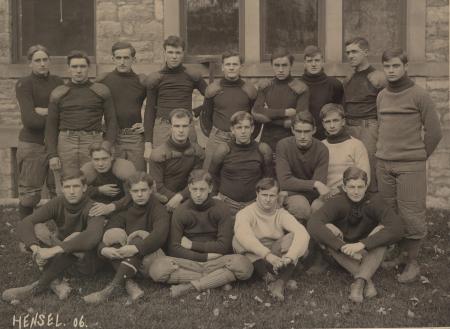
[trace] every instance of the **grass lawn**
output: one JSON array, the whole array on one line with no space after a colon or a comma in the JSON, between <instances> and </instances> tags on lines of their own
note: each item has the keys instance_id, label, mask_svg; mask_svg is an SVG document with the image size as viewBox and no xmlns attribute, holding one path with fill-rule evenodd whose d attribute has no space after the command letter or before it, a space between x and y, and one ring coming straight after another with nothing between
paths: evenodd
<instances>
[{"instance_id":1,"label":"grass lawn","mask_svg":"<svg viewBox=\"0 0 450 329\"><path fill-rule=\"evenodd\" d=\"M274 302L264 290L264 284L255 280L234 284L231 291L221 289L213 290L201 294L193 293L178 299L170 299L168 287L148 281L138 281L145 292L144 298L136 304L126 305L125 293L102 305L92 306L84 304L80 296L103 288L113 274L106 271L98 274L94 278L76 277L69 279L74 290L67 301L61 302L50 292L31 300L27 300L15 306L0 301L0 328L20 328L18 317L22 316L21 328L30 328L31 323L24 322L26 313L33 316L37 313L48 316L46 324L35 328L103 328L107 329L144 328L246 328L391 327L450 326L450 213L436 210L428 210L429 233L421 253L422 279L409 285L401 285L395 281L396 270L379 270L373 278L380 295L359 305L353 304L348 300L349 286L352 281L351 276L335 265L330 266L327 272L319 276L309 276L304 273L295 274L299 289L295 291L288 291L286 301L282 303ZM15 228L18 217L15 208L0 208L0 290L30 283L36 279L38 272L31 261L30 256L19 252Z\"/></svg>"}]
</instances>

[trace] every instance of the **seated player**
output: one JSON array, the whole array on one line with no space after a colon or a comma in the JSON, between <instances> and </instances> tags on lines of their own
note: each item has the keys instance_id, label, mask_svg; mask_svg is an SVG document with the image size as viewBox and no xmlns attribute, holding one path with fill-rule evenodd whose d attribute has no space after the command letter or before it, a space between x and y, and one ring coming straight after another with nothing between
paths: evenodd
<instances>
[{"instance_id":1,"label":"seated player","mask_svg":"<svg viewBox=\"0 0 450 329\"><path fill-rule=\"evenodd\" d=\"M136 172L133 163L127 160L113 157L113 148L107 140L102 142L96 142L90 145L89 150L91 161L83 165L81 170L85 175L89 187L87 192L90 198L95 202L90 212L91 215L108 215L115 211L120 211L126 208L130 201L130 197L126 195L124 186L127 179Z\"/></svg>"},{"instance_id":2,"label":"seated player","mask_svg":"<svg viewBox=\"0 0 450 329\"><path fill-rule=\"evenodd\" d=\"M150 275L154 281L172 284L171 291L171 297L177 297L192 291L203 291L207 289L219 287L236 280L246 280L252 275L253 268L249 260L243 256L232 254L232 248L233 222L228 208L222 201L211 198L212 180L210 174L203 170L194 170L189 177L189 184L190 198L174 211L171 226L169 250L169 256L156 259L150 267Z\"/></svg>"},{"instance_id":3,"label":"seated player","mask_svg":"<svg viewBox=\"0 0 450 329\"><path fill-rule=\"evenodd\" d=\"M102 216L92 217L88 215L92 202L86 194L87 186L82 171L77 171L72 174L68 173L62 176L62 189L63 195L58 196L39 208L17 225L17 232L27 249L33 251L33 256L38 266L43 270L38 280L26 286L8 289L3 292L2 299L8 302L30 298L44 292L51 286L58 285L54 280L58 278L72 265L76 264L80 270L87 274L92 274L99 264L96 254L96 248L101 239L105 220ZM60 299L67 299L71 288L66 286L58 288L52 287ZM55 234L51 234L45 225L38 223L45 223L53 219L55 221L57 230Z\"/></svg>"},{"instance_id":4,"label":"seated player","mask_svg":"<svg viewBox=\"0 0 450 329\"><path fill-rule=\"evenodd\" d=\"M99 253L110 261L116 272L112 281L102 290L83 297L84 301L88 303L101 303L107 299L120 287L124 284L131 300L135 301L145 294L133 280L139 270L147 277L150 265L157 256L165 256L161 248L166 241L169 231L169 215L164 207L152 193L153 179L147 174L143 172L137 172L128 178L127 184L133 203L127 210L116 215L109 221L106 227L102 242L99 246Z\"/></svg>"},{"instance_id":5,"label":"seated player","mask_svg":"<svg viewBox=\"0 0 450 329\"><path fill-rule=\"evenodd\" d=\"M327 200L322 208L313 214L308 223L308 231L317 242L324 245L338 263L352 274L355 280L352 284L349 299L360 304L364 298L372 298L378 294L372 279L373 276L383 260L387 246L402 238L404 234L403 220L386 204L378 193L372 194L365 194L368 187L368 176L366 172L356 167L349 167L343 174L343 192Z\"/></svg>"},{"instance_id":6,"label":"seated player","mask_svg":"<svg viewBox=\"0 0 450 329\"><path fill-rule=\"evenodd\" d=\"M263 177L273 176L273 172L272 149L265 143L259 143L252 139L252 135L254 128L254 122L251 114L240 110L231 116L230 125L233 140L226 144L219 144L215 150L209 167L209 171L213 177L214 181L214 187L218 192L218 198L222 200L230 206L233 216L241 209L254 201L256 196L255 191L256 183Z\"/></svg>"},{"instance_id":7,"label":"seated player","mask_svg":"<svg viewBox=\"0 0 450 329\"><path fill-rule=\"evenodd\" d=\"M355 166L365 171L368 175L368 180L370 183L370 165L367 151L363 143L359 140L349 135L346 129L346 124L343 107L339 104L330 103L323 106L320 112L320 117L326 132L327 138L322 141L329 150L329 165L328 170L327 185L330 189L333 195L339 192L342 185L343 172L350 166Z\"/></svg>"},{"instance_id":8,"label":"seated player","mask_svg":"<svg viewBox=\"0 0 450 329\"><path fill-rule=\"evenodd\" d=\"M256 274L267 282L270 294L280 301L284 301L284 293L286 285L291 278L299 258L306 255L309 241L309 235L303 225L298 222L289 212L278 206L279 184L274 178L263 178L256 185L257 200L237 213L234 229L235 236L233 240L233 247L235 252L246 255L253 264Z\"/></svg>"},{"instance_id":9,"label":"seated player","mask_svg":"<svg viewBox=\"0 0 450 329\"><path fill-rule=\"evenodd\" d=\"M189 197L189 192L187 186L187 180L190 172L201 167L204 157L204 152L198 144L189 140L190 130L195 128L192 125L192 113L185 109L175 109L171 111L169 119L171 134L170 138L161 145L152 151L149 164L150 172L155 181L157 191L166 199L164 202L168 211L173 211L181 202Z\"/></svg>"},{"instance_id":10,"label":"seated player","mask_svg":"<svg viewBox=\"0 0 450 329\"><path fill-rule=\"evenodd\" d=\"M326 184L328 171L329 153L327 147L317 139L313 138L316 130L316 125L313 117L310 112L305 111L297 114L292 120L292 125L291 129L294 136L285 138L278 142L277 146L276 167L277 176L281 189L288 192L287 205L287 210L299 220L308 220L312 211L317 210L323 203L319 197L327 195L330 191Z\"/></svg>"}]
</instances>

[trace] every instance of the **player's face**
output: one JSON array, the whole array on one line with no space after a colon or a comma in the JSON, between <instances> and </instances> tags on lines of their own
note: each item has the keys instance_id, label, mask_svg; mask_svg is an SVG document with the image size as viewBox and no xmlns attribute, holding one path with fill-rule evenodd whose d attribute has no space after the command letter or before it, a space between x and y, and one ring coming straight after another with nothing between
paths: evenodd
<instances>
[{"instance_id":1,"label":"player's face","mask_svg":"<svg viewBox=\"0 0 450 329\"><path fill-rule=\"evenodd\" d=\"M88 80L89 65L88 64L85 58L72 58L69 64L69 70L71 77L72 81L75 83L82 83Z\"/></svg>"},{"instance_id":2,"label":"player's face","mask_svg":"<svg viewBox=\"0 0 450 329\"><path fill-rule=\"evenodd\" d=\"M200 205L204 203L207 200L209 193L213 192L212 191L212 186L209 185L206 181L202 180L203 181L197 181L189 184L188 186L190 193L192 199L195 204Z\"/></svg>"},{"instance_id":3,"label":"player's face","mask_svg":"<svg viewBox=\"0 0 450 329\"><path fill-rule=\"evenodd\" d=\"M275 186L271 188L266 190L260 190L257 194L256 200L257 204L258 207L262 210L268 212L270 212L276 209L278 200L278 192L279 194L278 188Z\"/></svg>"},{"instance_id":4,"label":"player's face","mask_svg":"<svg viewBox=\"0 0 450 329\"><path fill-rule=\"evenodd\" d=\"M306 56L305 60L304 61L305 70L310 74L316 74L320 73L323 67L323 61L322 56L321 54L317 54L313 56Z\"/></svg>"},{"instance_id":5,"label":"player's face","mask_svg":"<svg viewBox=\"0 0 450 329\"><path fill-rule=\"evenodd\" d=\"M115 65L118 72L125 73L130 72L132 68L132 64L134 63L135 57L132 57L130 48L125 48L127 49L121 49L115 50L113 58L113 61Z\"/></svg>"},{"instance_id":6,"label":"player's face","mask_svg":"<svg viewBox=\"0 0 450 329\"><path fill-rule=\"evenodd\" d=\"M288 57L281 57L273 60L272 65L275 77L279 80L283 80L287 79L290 75L292 66L290 62Z\"/></svg>"},{"instance_id":7,"label":"player's face","mask_svg":"<svg viewBox=\"0 0 450 329\"><path fill-rule=\"evenodd\" d=\"M100 173L104 173L109 171L112 165L113 158L112 155L107 152L103 150L98 150L100 151L94 151L91 156L92 162L94 167L96 171Z\"/></svg>"},{"instance_id":8,"label":"player's face","mask_svg":"<svg viewBox=\"0 0 450 329\"><path fill-rule=\"evenodd\" d=\"M329 112L323 120L322 119L323 126L329 135L332 136L337 134L344 128L345 124L345 120L339 113L335 112Z\"/></svg>"},{"instance_id":9,"label":"player's face","mask_svg":"<svg viewBox=\"0 0 450 329\"><path fill-rule=\"evenodd\" d=\"M183 47L175 47L168 45L167 45L164 51L164 58L166 63L169 68L174 68L179 66L182 62L184 56L184 52L182 48Z\"/></svg>"},{"instance_id":10,"label":"player's face","mask_svg":"<svg viewBox=\"0 0 450 329\"><path fill-rule=\"evenodd\" d=\"M387 80L391 82L394 82L398 80L403 77L406 73L407 69L407 65L402 62L400 58L396 57L394 57L387 61L383 62L383 67Z\"/></svg>"},{"instance_id":11,"label":"player's face","mask_svg":"<svg viewBox=\"0 0 450 329\"><path fill-rule=\"evenodd\" d=\"M364 180L359 178L360 179L351 179L348 181L346 183L343 187L343 189L349 198L351 200L354 202L358 202L362 200L364 196L367 189L367 185L365 181Z\"/></svg>"},{"instance_id":12,"label":"player's face","mask_svg":"<svg viewBox=\"0 0 450 329\"><path fill-rule=\"evenodd\" d=\"M133 201L135 203L138 205L146 205L151 195L152 191L147 182L140 181L140 182L131 185L131 186L129 191Z\"/></svg>"},{"instance_id":13,"label":"player's face","mask_svg":"<svg viewBox=\"0 0 450 329\"><path fill-rule=\"evenodd\" d=\"M356 69L360 67L362 65L366 63L368 54L368 50L361 49L358 44L350 44L346 46L346 54L348 59L351 66Z\"/></svg>"},{"instance_id":14,"label":"player's face","mask_svg":"<svg viewBox=\"0 0 450 329\"><path fill-rule=\"evenodd\" d=\"M76 204L79 203L87 189L87 185L83 184L83 183L80 178L77 178L73 179L69 179L62 182L62 188L64 196L68 203L72 204Z\"/></svg>"},{"instance_id":15,"label":"player's face","mask_svg":"<svg viewBox=\"0 0 450 329\"><path fill-rule=\"evenodd\" d=\"M190 121L188 117L184 117L180 118L173 117L171 121L172 121L171 125L172 139L177 143L181 144L186 142L189 136L190 125Z\"/></svg>"},{"instance_id":16,"label":"player's face","mask_svg":"<svg viewBox=\"0 0 450 329\"><path fill-rule=\"evenodd\" d=\"M248 119L245 119L240 121L236 124L230 128L232 133L235 137L237 145L238 144L246 144L250 143L252 134L254 129L254 127Z\"/></svg>"},{"instance_id":17,"label":"player's face","mask_svg":"<svg viewBox=\"0 0 450 329\"><path fill-rule=\"evenodd\" d=\"M224 77L229 80L237 80L240 76L241 63L240 60L239 56L233 56L224 59L222 65L222 70L224 74Z\"/></svg>"},{"instance_id":18,"label":"player's face","mask_svg":"<svg viewBox=\"0 0 450 329\"><path fill-rule=\"evenodd\" d=\"M314 128L312 124L301 122L299 122L295 124L296 125L292 128L292 132L295 138L296 144L299 148L305 148L309 147L312 143L313 135L316 131L315 126Z\"/></svg>"},{"instance_id":19,"label":"player's face","mask_svg":"<svg viewBox=\"0 0 450 329\"><path fill-rule=\"evenodd\" d=\"M30 67L31 67L33 73L37 75L47 75L49 72L49 66L50 62L49 57L44 51L39 50L34 53L30 63Z\"/></svg>"}]
</instances>

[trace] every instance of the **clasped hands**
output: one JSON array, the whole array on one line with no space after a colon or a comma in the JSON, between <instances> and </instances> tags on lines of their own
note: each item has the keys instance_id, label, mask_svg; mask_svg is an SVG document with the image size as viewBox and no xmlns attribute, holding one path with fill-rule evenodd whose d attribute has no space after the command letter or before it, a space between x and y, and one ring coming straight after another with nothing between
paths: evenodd
<instances>
[{"instance_id":1,"label":"clasped hands","mask_svg":"<svg viewBox=\"0 0 450 329\"><path fill-rule=\"evenodd\" d=\"M131 257L137 254L138 250L136 246L134 245L126 245L119 248L111 247L106 247L102 248L101 253L103 256L109 259L121 259Z\"/></svg>"},{"instance_id":2,"label":"clasped hands","mask_svg":"<svg viewBox=\"0 0 450 329\"><path fill-rule=\"evenodd\" d=\"M294 263L293 259L285 256L280 257L275 255L271 253L270 253L265 256L265 260L270 263L273 267L274 272L277 273L279 269L288 265L292 263Z\"/></svg>"}]
</instances>

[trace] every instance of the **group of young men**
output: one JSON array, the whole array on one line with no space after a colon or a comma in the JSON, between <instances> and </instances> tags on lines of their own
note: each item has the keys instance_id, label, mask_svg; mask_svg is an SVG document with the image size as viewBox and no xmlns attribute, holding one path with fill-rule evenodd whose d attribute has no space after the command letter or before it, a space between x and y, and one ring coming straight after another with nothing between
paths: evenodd
<instances>
[{"instance_id":1,"label":"group of young men","mask_svg":"<svg viewBox=\"0 0 450 329\"><path fill-rule=\"evenodd\" d=\"M82 298L88 303L102 303L124 285L131 301L141 298L144 292L135 281L135 277L150 277L153 281L171 284L171 297L222 286L237 280L246 280L254 273L265 281L271 295L283 301L286 288L297 288L293 276L300 260L312 259L310 263L318 263L324 254L331 256L354 276L349 298L358 303L377 294L372 277L383 261L388 246L399 241L400 253L385 266L406 265L397 280L403 283L414 281L421 272L417 260L421 242L425 236L426 161L441 139L439 120L430 96L407 76L408 59L401 49L387 49L381 57L384 73L374 69L368 62L369 44L364 38L355 38L346 42L346 53L354 72L344 83L325 74L323 54L316 46L307 46L304 52L305 73L299 78L292 77L293 56L285 49L276 49L270 58L275 77L261 82L257 88L240 77L242 60L238 53L227 50L222 57L223 77L208 85L198 73L183 65L184 43L179 37L171 36L164 41L165 68L147 76L136 74L132 69L136 52L131 44L119 41L111 47L116 70L89 81L89 56L74 50L67 59L71 79L66 83L49 73L49 53L43 45L32 46L28 53L32 74L17 83L16 91L24 125L20 134L18 151L20 216L17 232L41 271L39 279L30 285L4 290L2 298L8 301L25 299L51 288L61 299L66 299L72 288L60 276L74 265L83 273L91 274L109 262L116 274L105 288ZM193 118L199 116L200 126L208 137L205 151L197 144ZM53 197L46 205L37 206L44 181ZM192 93L195 88L205 97L203 105L192 109ZM57 224L52 227L44 224L51 220ZM140 112L146 99L144 115Z\"/></svg>"}]
</instances>

